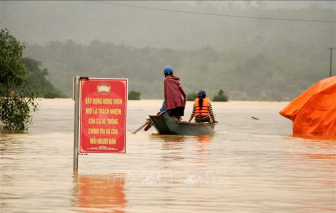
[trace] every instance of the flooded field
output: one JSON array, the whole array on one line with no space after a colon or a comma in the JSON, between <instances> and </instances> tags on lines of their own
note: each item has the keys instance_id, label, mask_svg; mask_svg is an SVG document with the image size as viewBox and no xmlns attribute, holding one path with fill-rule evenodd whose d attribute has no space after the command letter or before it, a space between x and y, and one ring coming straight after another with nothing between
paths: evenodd
<instances>
[{"instance_id":1,"label":"flooded field","mask_svg":"<svg viewBox=\"0 0 336 213\"><path fill-rule=\"evenodd\" d=\"M219 122L213 136L165 136L155 135L155 129L151 128L148 132L140 131L134 135L129 133L142 125L149 114L156 114L163 102L156 100L130 101L128 106L127 145L127 154L92 154L79 156L79 174L73 174L73 101L69 99L42 100L39 112L34 115L34 123L28 131L15 133L1 132L1 173L0 212L117 212L175 212L205 212L256 213L271 212L288 213L335 212L335 185L336 165L335 140L328 138L292 137L292 122L277 113L288 103L280 102L241 102L213 103L213 108ZM183 120L188 120L193 102L188 102Z\"/></svg>"}]
</instances>

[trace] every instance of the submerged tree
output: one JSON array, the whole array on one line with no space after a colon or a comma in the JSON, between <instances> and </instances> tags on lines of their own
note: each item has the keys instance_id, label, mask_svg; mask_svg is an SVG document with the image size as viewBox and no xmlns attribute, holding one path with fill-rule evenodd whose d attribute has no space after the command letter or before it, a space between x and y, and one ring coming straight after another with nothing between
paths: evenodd
<instances>
[{"instance_id":1,"label":"submerged tree","mask_svg":"<svg viewBox=\"0 0 336 213\"><path fill-rule=\"evenodd\" d=\"M131 100L140 100L141 92L132 90L128 93L128 99Z\"/></svg>"},{"instance_id":2,"label":"submerged tree","mask_svg":"<svg viewBox=\"0 0 336 213\"><path fill-rule=\"evenodd\" d=\"M0 124L3 129L12 130L23 130L27 129L27 125L31 122L31 112L36 112L38 105L36 102L36 98L41 90L37 89L28 88L25 78L26 70L21 61L22 53L25 47L24 45L18 41L11 35L7 29L1 29L0 36L0 86Z\"/></svg>"},{"instance_id":3,"label":"submerged tree","mask_svg":"<svg viewBox=\"0 0 336 213\"><path fill-rule=\"evenodd\" d=\"M189 101L194 101L198 96L196 92L191 92L193 93L188 93L186 97L186 100Z\"/></svg>"},{"instance_id":4,"label":"submerged tree","mask_svg":"<svg viewBox=\"0 0 336 213\"><path fill-rule=\"evenodd\" d=\"M228 101L228 97L227 96L221 88L218 93L214 95L213 100L215 102L226 102Z\"/></svg>"}]
</instances>

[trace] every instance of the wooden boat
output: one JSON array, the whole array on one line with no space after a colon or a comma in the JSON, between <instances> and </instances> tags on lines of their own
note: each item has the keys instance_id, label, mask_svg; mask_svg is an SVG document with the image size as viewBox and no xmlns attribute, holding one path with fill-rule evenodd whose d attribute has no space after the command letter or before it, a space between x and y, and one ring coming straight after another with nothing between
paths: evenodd
<instances>
[{"instance_id":1,"label":"wooden boat","mask_svg":"<svg viewBox=\"0 0 336 213\"><path fill-rule=\"evenodd\" d=\"M205 123L196 123L180 122L173 119L169 116L166 114L162 114L164 115L153 116L149 116L152 123L152 124L155 128L159 134L163 134L188 135L210 135L214 133L214 130L215 124Z\"/></svg>"}]
</instances>

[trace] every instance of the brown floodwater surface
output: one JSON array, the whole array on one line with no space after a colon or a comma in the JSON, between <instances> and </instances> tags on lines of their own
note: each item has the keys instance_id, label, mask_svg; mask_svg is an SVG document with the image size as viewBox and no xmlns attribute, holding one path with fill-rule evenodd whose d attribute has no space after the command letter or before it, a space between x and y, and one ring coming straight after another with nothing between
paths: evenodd
<instances>
[{"instance_id":1,"label":"brown floodwater surface","mask_svg":"<svg viewBox=\"0 0 336 213\"><path fill-rule=\"evenodd\" d=\"M41 100L41 108L33 117L33 123L27 132L0 132L1 171L0 212L48 212L52 213L57 212L137 212L150 213L165 212L169 213L204 212L259 213L268 212L291 213L336 212L336 192L335 187L336 167L335 138L292 135L292 122L277 113L288 103L282 102L240 102L212 103L214 112L219 123L215 128L215 134L210 136L165 136L157 135L153 127L147 133L142 130L135 134L129 133L142 125L149 114L156 114L163 101L153 100L129 101L128 108L127 139L127 154L99 154L79 155L79 173L73 173L73 122L74 102L69 99L57 99L53 100ZM193 103L188 101L183 121L188 120Z\"/></svg>"}]
</instances>

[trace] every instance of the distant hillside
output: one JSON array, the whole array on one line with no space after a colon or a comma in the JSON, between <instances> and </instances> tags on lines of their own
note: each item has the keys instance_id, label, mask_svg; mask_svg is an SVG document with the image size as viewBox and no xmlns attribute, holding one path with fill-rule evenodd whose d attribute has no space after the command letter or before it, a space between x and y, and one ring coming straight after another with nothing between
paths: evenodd
<instances>
[{"instance_id":1,"label":"distant hillside","mask_svg":"<svg viewBox=\"0 0 336 213\"><path fill-rule=\"evenodd\" d=\"M95 77L126 77L130 79L130 90L140 91L143 98L163 98L163 66L172 65L176 75L180 77L186 92L194 92L204 88L210 96L221 89L233 99L256 100L290 100L319 80L329 76L330 52L328 48L336 46L335 7L322 8L312 2L311 6L303 8L269 8L266 1L251 2L215 1L180 2L168 1L108 1L104 2L82 1L1 1L1 25L11 31L16 38L27 42L26 56L42 61L48 69L48 79L61 91L70 96L72 91L72 77L77 75Z\"/></svg>"},{"instance_id":2,"label":"distant hillside","mask_svg":"<svg viewBox=\"0 0 336 213\"><path fill-rule=\"evenodd\" d=\"M49 74L47 69L46 68L42 69L42 63L33 59L29 58L22 58L21 60L24 65L25 65L26 69L26 74L25 79L26 79L28 83L28 87L33 88L37 88L42 87L42 93L40 97L47 98L65 98L69 97L67 96L63 93L54 87L45 77Z\"/></svg>"},{"instance_id":3,"label":"distant hillside","mask_svg":"<svg viewBox=\"0 0 336 213\"><path fill-rule=\"evenodd\" d=\"M42 61L49 69L50 80L58 89L70 96L72 91L72 76L81 76L115 78L129 78L129 89L142 92L144 99L152 99L163 98L163 67L170 64L174 69L174 74L181 78L182 84L187 93L197 91L201 89L206 90L209 97L222 88L232 99L249 100L291 100L319 80L329 76L329 59L322 60L317 56L308 60L297 56L274 53L262 53L252 54L236 51L217 51L209 47L194 51L180 51L169 49L137 48L95 41L88 45L79 45L70 40L64 43L58 42L52 42L45 46L33 45L27 45L26 55Z\"/></svg>"}]
</instances>

